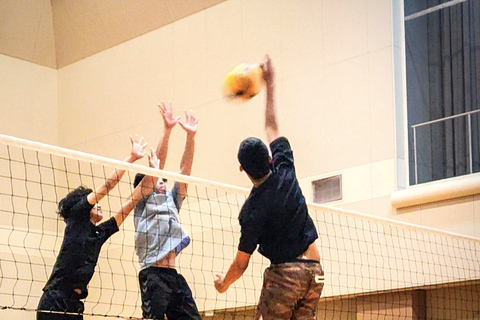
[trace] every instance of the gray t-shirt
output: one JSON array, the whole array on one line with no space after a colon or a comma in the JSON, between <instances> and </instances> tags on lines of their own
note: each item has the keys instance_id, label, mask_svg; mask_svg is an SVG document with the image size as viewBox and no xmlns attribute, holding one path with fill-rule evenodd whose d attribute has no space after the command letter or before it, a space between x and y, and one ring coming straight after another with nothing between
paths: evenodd
<instances>
[{"instance_id":1,"label":"gray t-shirt","mask_svg":"<svg viewBox=\"0 0 480 320\"><path fill-rule=\"evenodd\" d=\"M159 261L171 251L174 250L177 256L190 242L190 237L182 227L179 222L179 213L183 200L179 192L179 185L176 181L174 186L170 191L165 194L153 193L139 202L135 208L134 214L135 234L135 249L138 256L141 269L144 269L153 265Z\"/></svg>"}]
</instances>

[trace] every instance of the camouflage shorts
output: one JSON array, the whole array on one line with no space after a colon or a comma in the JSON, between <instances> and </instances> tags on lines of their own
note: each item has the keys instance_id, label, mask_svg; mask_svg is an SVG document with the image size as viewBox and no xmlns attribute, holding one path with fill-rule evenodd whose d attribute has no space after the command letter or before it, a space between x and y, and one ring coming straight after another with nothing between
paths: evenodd
<instances>
[{"instance_id":1,"label":"camouflage shorts","mask_svg":"<svg viewBox=\"0 0 480 320\"><path fill-rule=\"evenodd\" d=\"M293 262L274 265L266 269L264 273L264 281L260 299L257 308L256 319L270 320L273 319L315 319L316 315L318 302L324 285L324 272L320 263L304 262Z\"/></svg>"}]
</instances>

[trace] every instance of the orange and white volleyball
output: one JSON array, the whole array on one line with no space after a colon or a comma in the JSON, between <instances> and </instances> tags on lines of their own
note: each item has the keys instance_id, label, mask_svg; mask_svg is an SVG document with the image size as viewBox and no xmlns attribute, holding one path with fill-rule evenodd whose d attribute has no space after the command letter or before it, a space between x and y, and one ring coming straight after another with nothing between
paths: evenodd
<instances>
[{"instance_id":1,"label":"orange and white volleyball","mask_svg":"<svg viewBox=\"0 0 480 320\"><path fill-rule=\"evenodd\" d=\"M228 101L237 102L245 102L249 100L259 93L264 88L264 82L262 76L262 70L259 64L243 63L236 67L225 76L223 86L223 95Z\"/></svg>"}]
</instances>

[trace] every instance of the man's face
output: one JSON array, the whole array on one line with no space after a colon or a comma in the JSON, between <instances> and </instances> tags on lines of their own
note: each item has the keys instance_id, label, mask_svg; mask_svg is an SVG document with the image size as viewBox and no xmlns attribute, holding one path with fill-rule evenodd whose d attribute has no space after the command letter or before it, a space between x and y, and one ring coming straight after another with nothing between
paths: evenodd
<instances>
[{"instance_id":1,"label":"man's face","mask_svg":"<svg viewBox=\"0 0 480 320\"><path fill-rule=\"evenodd\" d=\"M167 191L166 186L167 179L163 178L164 179L158 179L158 180L154 188L154 191L157 193L162 194L166 194Z\"/></svg>"}]
</instances>

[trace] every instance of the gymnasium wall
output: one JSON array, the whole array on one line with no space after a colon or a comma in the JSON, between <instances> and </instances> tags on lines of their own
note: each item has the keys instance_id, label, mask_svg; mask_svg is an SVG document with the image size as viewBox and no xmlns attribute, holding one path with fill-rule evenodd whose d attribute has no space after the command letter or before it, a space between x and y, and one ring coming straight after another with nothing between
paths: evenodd
<instances>
[{"instance_id":1,"label":"gymnasium wall","mask_svg":"<svg viewBox=\"0 0 480 320\"><path fill-rule=\"evenodd\" d=\"M277 95L281 133L289 138L293 146L298 176L307 199L312 200L311 180L342 173L343 199L330 204L337 207L474 236L480 236L480 199L477 195L396 210L390 204L390 194L405 187L404 138L404 92L402 84L402 12L400 3L382 0L302 1L301 5L291 1L230 0L57 70L51 69L0 55L1 133L48 143L122 160L129 152L129 135L137 133L144 136L151 146L155 147L161 132L162 120L155 106L161 101L172 101L177 114L192 108L199 116L200 122L195 159L192 175L243 187L249 187L249 179L237 169L236 151L240 141L247 136L264 137L263 120L264 96L263 92L246 104L229 104L221 96L221 84L224 74L241 62L259 62L265 52L271 54L277 73ZM178 172L184 141L184 134L179 126L173 132L166 170Z\"/></svg>"}]
</instances>

